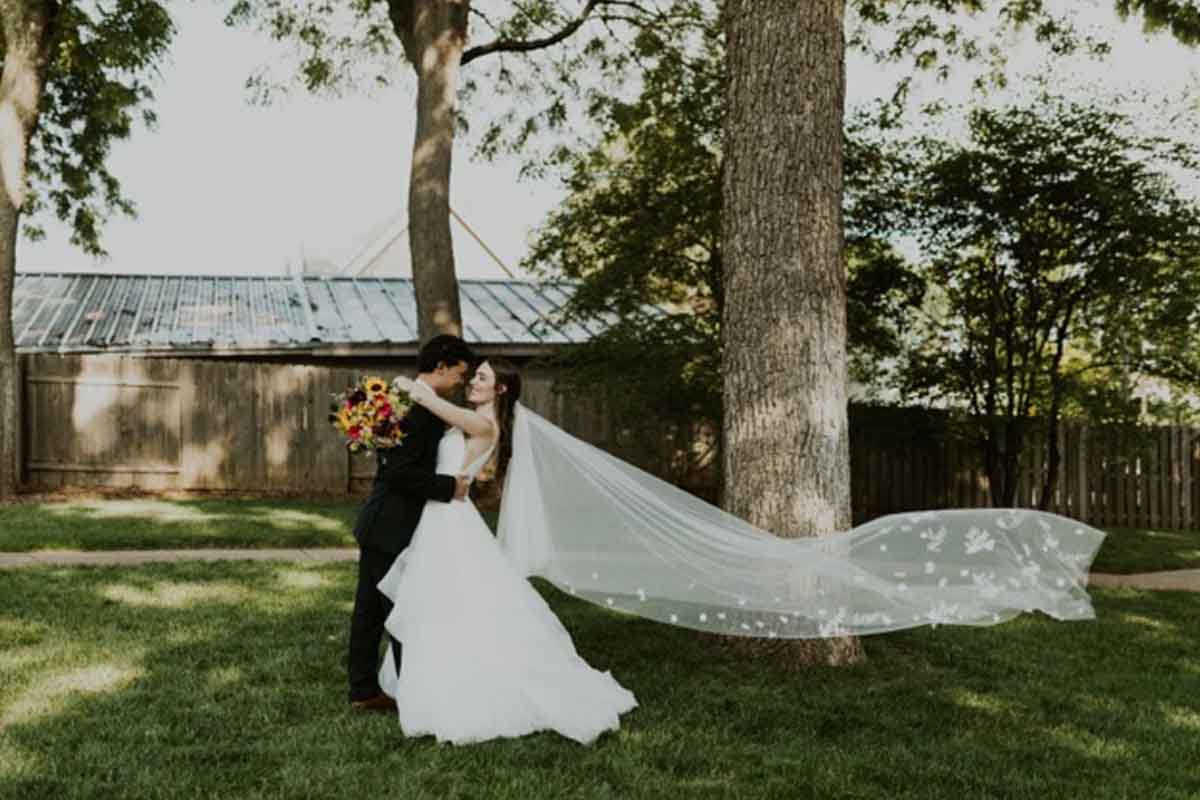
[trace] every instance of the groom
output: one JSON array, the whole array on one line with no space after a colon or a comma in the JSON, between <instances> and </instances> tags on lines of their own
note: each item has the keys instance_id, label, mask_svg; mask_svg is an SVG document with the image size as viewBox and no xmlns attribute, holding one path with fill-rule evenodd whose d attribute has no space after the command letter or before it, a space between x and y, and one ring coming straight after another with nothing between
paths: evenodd
<instances>
[{"instance_id":1,"label":"groom","mask_svg":"<svg viewBox=\"0 0 1200 800\"><path fill-rule=\"evenodd\" d=\"M380 690L378 679L380 645L391 603L377 588L400 552L409 544L427 500L448 501L465 498L469 482L462 476L435 474L438 445L446 424L422 406L414 405L400 424L405 434L399 447L377 451L377 473L369 495L360 510L353 531L360 548L357 588L351 624L348 665L351 706L361 709L378 710L395 709L395 702ZM462 385L473 355L463 340L453 335L437 335L422 347L417 358L418 381L426 384L440 396L449 397ZM398 674L401 658L400 644L392 640Z\"/></svg>"}]
</instances>

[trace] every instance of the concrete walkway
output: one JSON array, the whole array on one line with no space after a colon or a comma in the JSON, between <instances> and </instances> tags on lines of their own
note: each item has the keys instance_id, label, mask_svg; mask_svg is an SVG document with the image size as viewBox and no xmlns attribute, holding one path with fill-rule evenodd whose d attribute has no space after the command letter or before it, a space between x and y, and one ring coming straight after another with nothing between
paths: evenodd
<instances>
[{"instance_id":1,"label":"concrete walkway","mask_svg":"<svg viewBox=\"0 0 1200 800\"><path fill-rule=\"evenodd\" d=\"M23 553L0 553L0 568L30 566L76 565L123 566L156 563L194 561L282 561L320 563L357 561L359 551L354 548L312 548L308 549L191 549L169 550L83 551L49 550ZM1099 587L1128 587L1137 589L1191 591L1200 592L1200 569L1121 575L1093 573L1089 576L1089 585Z\"/></svg>"},{"instance_id":2,"label":"concrete walkway","mask_svg":"<svg viewBox=\"0 0 1200 800\"><path fill-rule=\"evenodd\" d=\"M1170 590L1200 592L1200 569L1144 573L1127 575L1117 575L1098 573L1092 573L1089 577L1089 585L1103 587L1125 587L1152 590Z\"/></svg>"}]
</instances>

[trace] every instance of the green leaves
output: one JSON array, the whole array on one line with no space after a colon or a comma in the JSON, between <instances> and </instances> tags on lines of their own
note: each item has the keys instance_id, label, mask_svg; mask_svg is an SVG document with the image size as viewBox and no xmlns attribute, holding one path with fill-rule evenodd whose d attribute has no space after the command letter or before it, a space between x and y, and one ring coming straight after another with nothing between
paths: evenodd
<instances>
[{"instance_id":1,"label":"green leaves","mask_svg":"<svg viewBox=\"0 0 1200 800\"><path fill-rule=\"evenodd\" d=\"M947 400L980 416L998 503L1010 502L998 464L1015 458L1034 423L1054 425L1061 414L1085 414L1098 421L1130 420L1141 408L1130 401L1134 384L1151 377L1196 388L1200 380L1200 206L1182 193L1170 175L1195 170L1200 151L1186 143L1140 133L1134 120L1117 111L1044 93L1029 105L973 109L967 114L968 140L948 142L938 134L901 137L857 123L855 131L867 139L847 149L861 171L848 177L848 233L864 242L907 243L910 275L929 289L922 306L902 326L906 342L890 378L911 399Z\"/></svg>"},{"instance_id":2,"label":"green leaves","mask_svg":"<svg viewBox=\"0 0 1200 800\"><path fill-rule=\"evenodd\" d=\"M1146 32L1153 32L1163 29L1167 30L1184 44L1193 45L1200 43L1200 9L1193 0L1116 0L1116 9L1123 18L1135 15L1142 15Z\"/></svg>"},{"instance_id":3,"label":"green leaves","mask_svg":"<svg viewBox=\"0 0 1200 800\"><path fill-rule=\"evenodd\" d=\"M939 81L947 79L954 70L970 70L976 89L1006 86L1008 79L1008 54L1002 44L1014 31L1030 31L1039 43L1057 56L1084 53L1100 58L1110 51L1107 40L1079 29L1071 13L1058 10L1064 6L1039 0L852 0L849 4L848 46L878 61L911 65L912 71L898 80L893 102L901 106L906 102L913 79L923 73L933 73Z\"/></svg>"},{"instance_id":4,"label":"green leaves","mask_svg":"<svg viewBox=\"0 0 1200 800\"><path fill-rule=\"evenodd\" d=\"M129 137L136 114L151 128L157 120L148 106L153 100L152 82L157 65L170 45L175 29L163 5L145 0L120 0L114 4L86 9L76 4L64 4L58 12L56 33L43 92L38 125L31 143L28 170L31 191L25 211L25 236L37 239L44 234L36 223L36 212L47 208L72 227L72 242L91 255L105 256L100 237L101 224L113 214L135 215L135 204L123 195L119 180L108 171L106 162L113 142Z\"/></svg>"}]
</instances>

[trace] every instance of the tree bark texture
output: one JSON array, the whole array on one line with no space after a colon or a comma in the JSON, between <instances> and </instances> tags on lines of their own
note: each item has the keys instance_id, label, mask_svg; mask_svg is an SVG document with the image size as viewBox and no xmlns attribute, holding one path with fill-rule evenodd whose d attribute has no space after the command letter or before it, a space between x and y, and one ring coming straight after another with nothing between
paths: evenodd
<instances>
[{"instance_id":1,"label":"tree bark texture","mask_svg":"<svg viewBox=\"0 0 1200 800\"><path fill-rule=\"evenodd\" d=\"M0 81L0 497L14 495L20 482L20 432L22 428L19 401L20 383L12 319L12 302L16 265L16 248L21 212L27 192L28 150L36 125L47 69L57 5L37 0L4 0L0 5L4 38L4 61Z\"/></svg>"},{"instance_id":2,"label":"tree bark texture","mask_svg":"<svg viewBox=\"0 0 1200 800\"><path fill-rule=\"evenodd\" d=\"M846 300L842 206L844 88L844 0L730 0L723 11L730 69L724 135L724 229L723 394L725 414L724 501L727 510L781 536L817 535L851 527L847 409ZM797 642L759 641L737 646L757 651L780 649L791 662L845 664L863 659L861 644L854 638Z\"/></svg>"},{"instance_id":3,"label":"tree bark texture","mask_svg":"<svg viewBox=\"0 0 1200 800\"><path fill-rule=\"evenodd\" d=\"M443 332L462 336L463 329L450 226L449 186L456 120L456 105L460 68L467 37L469 0L391 0L391 21L417 77L416 129L410 179L408 212L410 250L419 319L419 337L422 343Z\"/></svg>"}]
</instances>

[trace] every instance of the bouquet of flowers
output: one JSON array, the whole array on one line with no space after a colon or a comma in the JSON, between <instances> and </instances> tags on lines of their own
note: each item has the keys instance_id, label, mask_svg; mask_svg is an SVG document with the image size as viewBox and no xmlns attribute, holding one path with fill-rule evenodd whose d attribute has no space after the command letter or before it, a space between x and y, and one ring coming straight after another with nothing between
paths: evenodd
<instances>
[{"instance_id":1,"label":"bouquet of flowers","mask_svg":"<svg viewBox=\"0 0 1200 800\"><path fill-rule=\"evenodd\" d=\"M334 394L329 420L336 430L346 437L346 446L352 452L371 451L398 446L405 435L401 429L400 422L411 406L408 396L378 377L369 376L362 379L342 392Z\"/></svg>"}]
</instances>

